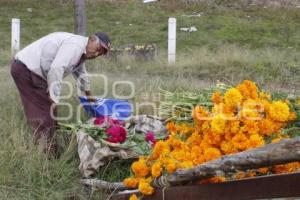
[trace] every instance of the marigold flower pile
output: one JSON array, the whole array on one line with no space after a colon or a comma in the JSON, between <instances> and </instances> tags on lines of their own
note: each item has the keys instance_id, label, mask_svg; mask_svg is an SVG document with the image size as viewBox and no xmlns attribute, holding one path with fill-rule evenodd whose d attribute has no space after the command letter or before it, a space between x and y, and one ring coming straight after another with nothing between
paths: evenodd
<instances>
[{"instance_id":1,"label":"marigold flower pile","mask_svg":"<svg viewBox=\"0 0 300 200\"><path fill-rule=\"evenodd\" d=\"M167 128L169 132L168 140L156 142L151 155L142 157L131 165L133 176L125 179L124 184L133 188L138 188L140 192L146 195L151 195L154 191L150 184L152 180L166 173L172 173L179 169L187 169L211 160L216 159L224 155L236 153L265 145L267 141L276 142L283 138L289 137L279 132L290 122L296 119L296 113L292 111L288 101L272 101L270 95L260 91L255 83L247 80L240 84L223 92L217 91L212 95L211 100L213 104L210 110L201 106L196 106L193 111L193 124L168 122ZM283 165L279 165L268 168L262 168L257 171L251 171L248 173L238 173L233 177L237 179L256 175L257 173L264 174L271 172L276 173L290 172L294 171L300 167L300 163L296 162ZM216 182L225 181L226 177L216 177L200 182Z\"/></svg>"}]
</instances>

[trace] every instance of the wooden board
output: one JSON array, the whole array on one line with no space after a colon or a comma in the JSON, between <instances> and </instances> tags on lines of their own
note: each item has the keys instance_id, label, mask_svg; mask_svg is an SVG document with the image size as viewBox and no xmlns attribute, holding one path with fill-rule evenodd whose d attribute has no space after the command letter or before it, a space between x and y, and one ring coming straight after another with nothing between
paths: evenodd
<instances>
[{"instance_id":1,"label":"wooden board","mask_svg":"<svg viewBox=\"0 0 300 200\"><path fill-rule=\"evenodd\" d=\"M149 200L247 200L251 199L274 198L296 197L300 197L300 172L296 173L276 175L271 175L251 178L226 182L222 183L207 184L197 185L191 185L171 187L163 189L156 189L155 194L151 196L147 196L142 199ZM111 198L114 200L128 200L130 195L126 194L124 195L115 195Z\"/></svg>"}]
</instances>

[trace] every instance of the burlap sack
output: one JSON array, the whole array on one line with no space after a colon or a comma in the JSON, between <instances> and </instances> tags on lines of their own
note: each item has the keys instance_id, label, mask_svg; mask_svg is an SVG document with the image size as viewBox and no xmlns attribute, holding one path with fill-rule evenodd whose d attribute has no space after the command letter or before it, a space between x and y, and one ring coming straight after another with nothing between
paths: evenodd
<instances>
[{"instance_id":1,"label":"burlap sack","mask_svg":"<svg viewBox=\"0 0 300 200\"><path fill-rule=\"evenodd\" d=\"M81 173L84 177L88 177L94 174L99 168L99 167L103 166L113 159L121 159L138 158L139 154L130 149L126 148L119 144L111 143L103 140L99 141L96 141L86 133L80 131L77 133L78 152L80 160L79 168ZM127 122L127 127L135 129L136 134L144 134L150 131L156 134L163 134L166 130L164 124L159 120L142 115L133 117ZM89 119L88 123L92 123L94 121Z\"/></svg>"}]
</instances>

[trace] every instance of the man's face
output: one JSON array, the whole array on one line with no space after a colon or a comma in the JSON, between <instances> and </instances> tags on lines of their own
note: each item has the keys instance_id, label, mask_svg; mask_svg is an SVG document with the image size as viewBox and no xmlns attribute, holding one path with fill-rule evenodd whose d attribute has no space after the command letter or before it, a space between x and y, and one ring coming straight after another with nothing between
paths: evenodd
<instances>
[{"instance_id":1,"label":"man's face","mask_svg":"<svg viewBox=\"0 0 300 200\"><path fill-rule=\"evenodd\" d=\"M103 47L100 44L97 40L96 38L90 37L88 41L88 45L87 43L85 58L88 59L93 59L101 55L104 55L105 54L107 50Z\"/></svg>"}]
</instances>

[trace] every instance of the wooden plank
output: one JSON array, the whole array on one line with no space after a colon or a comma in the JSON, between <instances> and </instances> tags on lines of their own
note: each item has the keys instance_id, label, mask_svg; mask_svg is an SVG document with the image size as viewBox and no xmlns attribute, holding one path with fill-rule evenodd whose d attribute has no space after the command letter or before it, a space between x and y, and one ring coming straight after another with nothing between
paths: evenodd
<instances>
[{"instance_id":1,"label":"wooden plank","mask_svg":"<svg viewBox=\"0 0 300 200\"><path fill-rule=\"evenodd\" d=\"M149 200L209 200L248 200L252 199L273 198L300 197L300 172L297 173L276 175L272 175L257 177L219 183L196 185L176 186L163 189L156 189L155 194L151 196L147 196L142 199ZM128 200L130 195L126 194L127 195L117 195L113 196L112 200Z\"/></svg>"}]
</instances>

